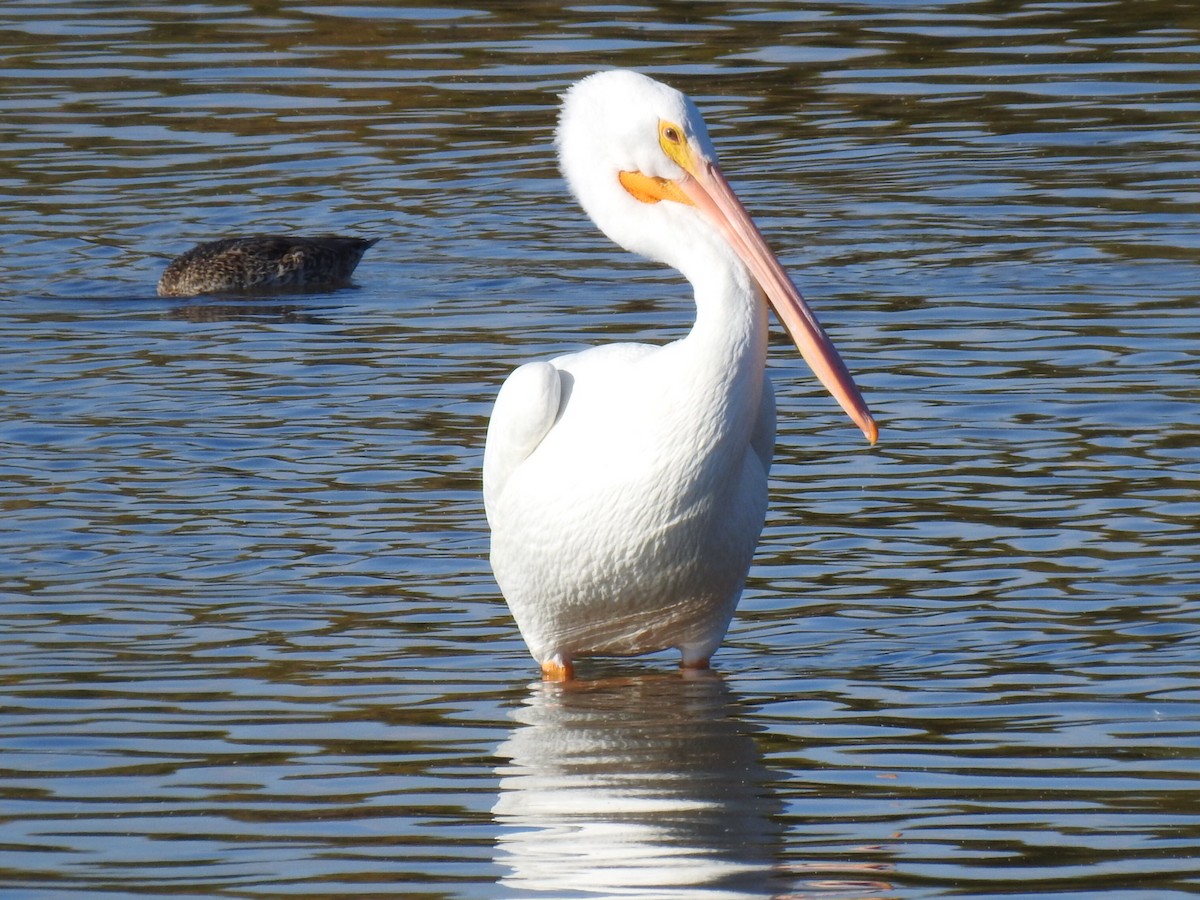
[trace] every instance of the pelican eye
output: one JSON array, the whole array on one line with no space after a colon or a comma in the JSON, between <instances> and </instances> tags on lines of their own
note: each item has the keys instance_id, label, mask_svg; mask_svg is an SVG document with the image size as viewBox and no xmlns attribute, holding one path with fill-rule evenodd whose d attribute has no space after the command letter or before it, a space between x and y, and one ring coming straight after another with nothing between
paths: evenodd
<instances>
[{"instance_id":1,"label":"pelican eye","mask_svg":"<svg viewBox=\"0 0 1200 900\"><path fill-rule=\"evenodd\" d=\"M673 122L661 121L659 127L659 144L664 153L673 161L686 171L692 171L691 153L688 142L681 127Z\"/></svg>"}]
</instances>

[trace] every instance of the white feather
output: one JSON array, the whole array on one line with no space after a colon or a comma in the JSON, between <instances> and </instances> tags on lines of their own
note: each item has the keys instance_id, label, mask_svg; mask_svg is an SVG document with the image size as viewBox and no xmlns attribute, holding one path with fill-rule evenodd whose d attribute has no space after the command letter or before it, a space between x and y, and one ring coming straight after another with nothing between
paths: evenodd
<instances>
[{"instance_id":1,"label":"white feather","mask_svg":"<svg viewBox=\"0 0 1200 900\"><path fill-rule=\"evenodd\" d=\"M695 290L697 321L686 337L668 345L613 344L518 368L498 395L488 433L484 467L484 496L492 534L491 559L498 582L533 656L547 668L590 655L628 655L678 647L685 665L705 665L723 638L742 589L764 519L775 424L774 400L764 370L767 347L767 308L762 290L718 219L689 202L636 200L618 181L622 171L684 183L690 174L667 153L659 134L664 122L680 128L696 163L716 183L715 155L698 111L683 94L636 73L616 71L591 75L566 93L558 136L561 168L580 204L614 242L683 271Z\"/></svg>"}]
</instances>

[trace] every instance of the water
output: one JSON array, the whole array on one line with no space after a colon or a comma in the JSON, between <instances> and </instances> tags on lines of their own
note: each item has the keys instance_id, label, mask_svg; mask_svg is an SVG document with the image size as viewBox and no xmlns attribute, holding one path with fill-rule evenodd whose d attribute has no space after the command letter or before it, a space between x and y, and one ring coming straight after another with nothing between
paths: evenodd
<instances>
[{"instance_id":1,"label":"water","mask_svg":"<svg viewBox=\"0 0 1200 900\"><path fill-rule=\"evenodd\" d=\"M808 897L1184 897L1200 892L1200 461L1197 254L1200 22L1189 2L476 5L211 2L172 5L8 2L0 12L0 354L0 882L5 896ZM883 427L874 451L812 382L781 333L772 345L781 427L767 531L715 678L683 680L669 657L585 664L574 686L541 685L489 576L478 474L489 402L518 362L613 338L672 339L691 315L686 286L610 246L576 208L557 177L550 140L557 91L607 64L633 65L690 91L704 110L727 171L842 349ZM273 230L378 235L351 290L256 302L158 300L152 290L167 257L211 236Z\"/></svg>"}]
</instances>

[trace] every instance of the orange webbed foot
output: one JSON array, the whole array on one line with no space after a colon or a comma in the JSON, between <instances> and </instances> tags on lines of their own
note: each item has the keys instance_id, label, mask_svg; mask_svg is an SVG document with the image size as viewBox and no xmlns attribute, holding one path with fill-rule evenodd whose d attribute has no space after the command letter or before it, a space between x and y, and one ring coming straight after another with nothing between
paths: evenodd
<instances>
[{"instance_id":1,"label":"orange webbed foot","mask_svg":"<svg viewBox=\"0 0 1200 900\"><path fill-rule=\"evenodd\" d=\"M680 672L685 680L690 680L714 678L719 677L711 668L709 658L694 660L687 660L681 661L680 668Z\"/></svg>"},{"instance_id":2,"label":"orange webbed foot","mask_svg":"<svg viewBox=\"0 0 1200 900\"><path fill-rule=\"evenodd\" d=\"M557 655L549 659L542 661L541 666L543 681L557 683L569 681L574 678L574 667L570 661L564 661Z\"/></svg>"}]
</instances>

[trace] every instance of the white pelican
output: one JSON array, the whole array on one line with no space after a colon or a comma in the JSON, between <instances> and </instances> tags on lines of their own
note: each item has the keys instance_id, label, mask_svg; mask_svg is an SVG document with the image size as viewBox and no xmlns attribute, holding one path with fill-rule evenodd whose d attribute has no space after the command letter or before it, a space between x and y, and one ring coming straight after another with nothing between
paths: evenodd
<instances>
[{"instance_id":1,"label":"white pelican","mask_svg":"<svg viewBox=\"0 0 1200 900\"><path fill-rule=\"evenodd\" d=\"M664 346L611 344L519 367L507 378L497 398L487 434L482 477L493 570L528 648L548 680L570 680L578 657L629 656L677 647L684 668L706 668L733 616L764 521L775 430L774 398L765 370L769 300L808 364L872 444L878 427L837 352L726 181L698 110L684 94L635 72L614 69L588 76L565 93L557 135L561 170L582 207L609 238L626 249L680 270L695 289L696 322L686 337Z\"/></svg>"}]
</instances>

